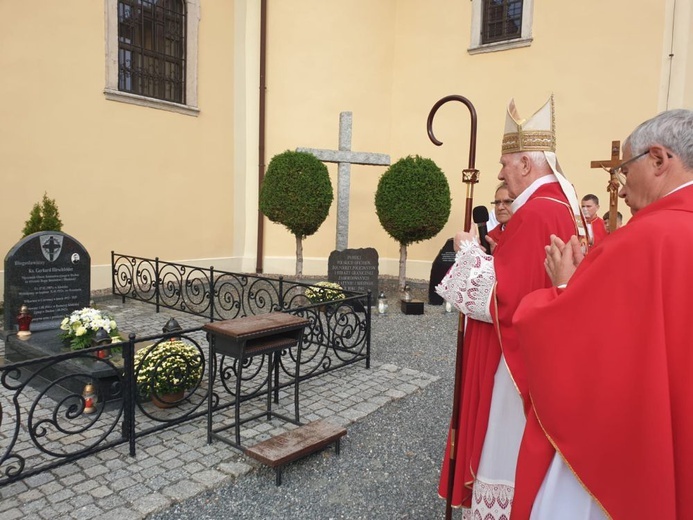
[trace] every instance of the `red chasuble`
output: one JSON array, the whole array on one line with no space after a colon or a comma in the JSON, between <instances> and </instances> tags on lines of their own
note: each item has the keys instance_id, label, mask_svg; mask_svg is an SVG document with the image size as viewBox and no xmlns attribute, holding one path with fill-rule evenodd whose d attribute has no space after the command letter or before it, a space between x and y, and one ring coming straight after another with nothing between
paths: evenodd
<instances>
[{"instance_id":1,"label":"red chasuble","mask_svg":"<svg viewBox=\"0 0 693 520\"><path fill-rule=\"evenodd\" d=\"M494 261L497 283L492 311L495 324L468 319L464 338L462 383L463 389L459 419L459 441L456 447L456 459L452 506L470 505L472 483L478 467L488 422L495 373L503 351L518 388L523 388L526 379L518 364L517 338L511 326L512 315L523 297L535 289L550 287L551 283L544 269L545 248L552 233L566 240L576 233L574 217L558 182L542 185L513 216L507 224L494 253ZM447 497L447 491L450 439L448 439L439 488L440 496Z\"/></svg>"},{"instance_id":2,"label":"red chasuble","mask_svg":"<svg viewBox=\"0 0 693 520\"><path fill-rule=\"evenodd\" d=\"M596 216L590 223L592 228L592 232L594 236L594 246L598 245L608 234L606 228L604 220L600 217Z\"/></svg>"},{"instance_id":3,"label":"red chasuble","mask_svg":"<svg viewBox=\"0 0 693 520\"><path fill-rule=\"evenodd\" d=\"M532 413L521 446L512 519L527 519L537 491L556 447L587 490L613 519L693 519L693 367L693 269L693 187L686 187L653 203L637 213L626 226L617 230L584 259L565 290L543 289L525 297L515 315L532 401ZM593 309L598 303L601 312L590 313L590 321L584 325L575 320L580 310Z\"/></svg>"}]
</instances>

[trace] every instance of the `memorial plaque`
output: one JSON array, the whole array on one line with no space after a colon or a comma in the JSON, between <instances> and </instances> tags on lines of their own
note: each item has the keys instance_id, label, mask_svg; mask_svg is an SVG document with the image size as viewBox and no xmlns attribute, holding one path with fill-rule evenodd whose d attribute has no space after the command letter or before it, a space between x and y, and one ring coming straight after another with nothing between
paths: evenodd
<instances>
[{"instance_id":1,"label":"memorial plaque","mask_svg":"<svg viewBox=\"0 0 693 520\"><path fill-rule=\"evenodd\" d=\"M65 233L53 231L44 231L27 236L15 245L5 257L4 268L5 277L4 314L3 328L7 331L16 329L16 317L22 304L26 304L32 317L31 330L35 331L58 328L63 318L74 310L89 306L90 298L90 255L78 241Z\"/></svg>"},{"instance_id":2,"label":"memorial plaque","mask_svg":"<svg viewBox=\"0 0 693 520\"><path fill-rule=\"evenodd\" d=\"M442 280L455 261L456 253L454 250L453 238L449 238L446 242L442 249L439 251L438 255L433 262L431 269L429 284L429 304L434 305L443 305L444 299L435 292L435 288Z\"/></svg>"},{"instance_id":3,"label":"memorial plaque","mask_svg":"<svg viewBox=\"0 0 693 520\"><path fill-rule=\"evenodd\" d=\"M339 283L345 290L364 293L370 290L375 299L378 294L378 277L379 273L378 252L373 248L364 248L360 249L347 249L340 251L331 251L328 262L328 281Z\"/></svg>"}]
</instances>

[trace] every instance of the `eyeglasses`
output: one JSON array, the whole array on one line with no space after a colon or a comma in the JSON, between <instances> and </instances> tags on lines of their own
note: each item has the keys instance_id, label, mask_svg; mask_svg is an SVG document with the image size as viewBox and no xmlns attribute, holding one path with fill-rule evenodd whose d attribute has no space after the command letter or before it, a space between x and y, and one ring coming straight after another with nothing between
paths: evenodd
<instances>
[{"instance_id":1,"label":"eyeglasses","mask_svg":"<svg viewBox=\"0 0 693 520\"><path fill-rule=\"evenodd\" d=\"M514 199L505 199L501 200L497 200L491 201L490 205L497 206L503 205L506 206L510 206L514 201Z\"/></svg>"},{"instance_id":2,"label":"eyeglasses","mask_svg":"<svg viewBox=\"0 0 693 520\"><path fill-rule=\"evenodd\" d=\"M643 157L649 154L651 149L649 148L641 153L623 162L619 165L615 167L611 170L606 170L616 175L618 179L620 184L624 186L626 185L626 176L622 171L624 167L630 163L634 162ZM667 156L670 160L673 156L667 152Z\"/></svg>"}]
</instances>

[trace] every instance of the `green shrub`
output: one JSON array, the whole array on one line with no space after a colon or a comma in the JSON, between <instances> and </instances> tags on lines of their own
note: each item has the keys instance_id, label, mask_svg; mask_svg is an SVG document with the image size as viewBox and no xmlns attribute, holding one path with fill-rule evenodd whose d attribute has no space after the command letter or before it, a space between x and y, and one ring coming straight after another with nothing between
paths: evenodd
<instances>
[{"instance_id":1,"label":"green shrub","mask_svg":"<svg viewBox=\"0 0 693 520\"><path fill-rule=\"evenodd\" d=\"M333 191L327 167L312 154L287 150L271 159L261 186L259 196L259 210L272 221L284 225L297 239L297 255L296 274L299 278L302 274L302 239L314 234L326 218L333 200Z\"/></svg>"},{"instance_id":2,"label":"green shrub","mask_svg":"<svg viewBox=\"0 0 693 520\"><path fill-rule=\"evenodd\" d=\"M430 159L417 156L404 157L390 166L380 179L375 197L376 211L381 224L388 234L400 243L400 274L399 279L400 287L404 287L406 259L406 245L432 238L440 232L447 222L450 214L451 202L449 185L443 171Z\"/></svg>"},{"instance_id":3,"label":"green shrub","mask_svg":"<svg viewBox=\"0 0 693 520\"><path fill-rule=\"evenodd\" d=\"M54 199L49 199L45 192L41 203L35 203L31 211L29 219L25 222L25 226L22 232L24 237L40 231L62 231L62 223L59 216L57 205Z\"/></svg>"}]
</instances>

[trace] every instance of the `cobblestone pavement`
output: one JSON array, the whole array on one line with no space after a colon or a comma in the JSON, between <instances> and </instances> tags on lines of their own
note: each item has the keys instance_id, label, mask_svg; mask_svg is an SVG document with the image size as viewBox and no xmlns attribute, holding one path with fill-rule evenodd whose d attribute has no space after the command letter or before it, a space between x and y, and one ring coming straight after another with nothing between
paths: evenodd
<instances>
[{"instance_id":1,"label":"cobblestone pavement","mask_svg":"<svg viewBox=\"0 0 693 520\"><path fill-rule=\"evenodd\" d=\"M223 443L206 444L206 418L197 419L170 429L137 439L137 457L130 457L126 444L0 488L0 519L117 519L174 518L176 506L255 477L267 482L269 492L274 493L274 472ZM441 377L446 379L443 389L434 391L437 400L442 394L447 399L451 381L450 368L454 361L453 343L457 315L442 313L441 308L427 305L424 316L403 316L398 309L392 309L387 317L373 316L371 369L365 369L365 361L300 383L301 420L305 422L324 418L350 431L345 439L350 449L359 449L351 429L366 426L370 417L396 410L393 403L420 395L431 385L439 387ZM128 301L124 305L117 298L103 298L97 304L113 313L121 330L136 332L140 336L158 334L169 316L175 316L184 328L199 326L205 322L199 318L166 310L156 315L153 305ZM255 421L243 427L244 440L260 441L286 430L287 424L279 420ZM350 456L343 448L340 460L333 456L333 449L286 467L282 487L287 489L286 479L300 481L300 473L310 466L310 458L323 462L327 457L338 461ZM435 455L426 461L426 493L436 500L436 474L440 461ZM441 451L446 428L445 420L436 415L435 434L430 436L433 454ZM291 392L282 391L279 406L287 406L283 413L290 415L294 407ZM444 504L441 502L436 515L406 516L406 518L439 518ZM252 413L251 407L262 404L243 403L243 413ZM338 516L338 518L371 518L370 516ZM393 480L397 479L397 468L390 468ZM435 343L435 351L428 351L429 342ZM304 518L324 518L319 513ZM189 518L202 517L200 511ZM431 336L444 338L431 342ZM260 515L242 518L264 518Z\"/></svg>"}]
</instances>

